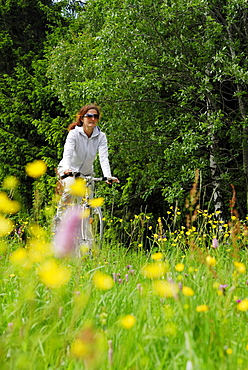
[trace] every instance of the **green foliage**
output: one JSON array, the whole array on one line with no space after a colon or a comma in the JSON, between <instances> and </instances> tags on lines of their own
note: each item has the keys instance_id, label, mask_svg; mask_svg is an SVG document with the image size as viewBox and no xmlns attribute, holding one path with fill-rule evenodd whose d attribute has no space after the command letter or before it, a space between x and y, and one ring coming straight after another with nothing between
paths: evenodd
<instances>
[{"instance_id":1,"label":"green foliage","mask_svg":"<svg viewBox=\"0 0 248 370\"><path fill-rule=\"evenodd\" d=\"M53 94L46 77L46 60L42 59L46 37L46 33L60 26L62 32L65 21L60 13L61 5L54 5L50 0L36 1L28 1L7 1L1 2L0 9L2 21L0 30L3 36L0 46L4 56L1 60L0 67L0 102L1 106L0 113L1 128L0 133L0 166L1 170L0 181L4 179L6 175L12 174L19 178L21 183L21 192L23 199L23 207L29 212L32 206L33 181L25 176L24 168L27 163L40 158L44 159L48 166L48 173L53 179L58 160L57 155L61 152L65 134L65 116L63 108L58 102L57 97Z\"/></svg>"},{"instance_id":2,"label":"green foliage","mask_svg":"<svg viewBox=\"0 0 248 370\"><path fill-rule=\"evenodd\" d=\"M234 164L233 159L239 155L239 149L231 146L231 140L235 137L242 141L242 133L239 129L242 112L238 112L239 117L234 136L229 136L232 119L237 120L238 99L236 92L240 91L242 102L246 105L242 97L246 82L246 60L245 53L247 42L242 15L246 6L241 2L238 6L235 1L223 6L222 2L216 1L209 4L203 1L188 2L182 1L166 2L152 1L124 1L121 5L115 1L98 0L86 2L85 11L76 20L70 29L66 39L60 41L56 48L49 55L49 76L62 104L72 111L88 101L97 101L102 107L104 112L102 126L108 135L111 152L111 160L114 170L124 183L128 178L134 186L130 186L128 181L124 186L124 196L120 199L121 204L133 203L134 196L141 205L143 198L150 206L153 196L168 202L183 201L184 193L191 186L196 168L204 171L204 181L209 199L212 193L211 178L208 161L213 145L220 147L214 154L221 173L225 173ZM233 173L232 182L235 181L237 171L242 171L242 163ZM222 189L229 194L229 185L222 181ZM247 190L244 183L242 192ZM242 89L239 88L238 83L242 83Z\"/></svg>"},{"instance_id":3,"label":"green foliage","mask_svg":"<svg viewBox=\"0 0 248 370\"><path fill-rule=\"evenodd\" d=\"M120 178L123 192L118 194L118 212L129 206L135 214L148 205L150 211L164 212L168 204L184 205L184 199L193 182L196 168L202 171L202 186L205 202L210 202L217 183L227 206L231 197L230 182L236 187L240 214L245 215L247 210L246 199L247 191L246 178L248 173L247 120L247 55L246 2L233 0L228 2L217 0L207 3L203 0L191 1L141 1L89 0L84 4L76 1L61 1L54 4L48 1L30 2L18 1L16 8L13 1L3 2L0 9L4 21L0 29L2 36L0 46L4 56L0 63L1 81L0 101L1 105L0 118L4 128L1 132L1 160L2 176L8 173L8 164L22 180L19 172L27 162L35 158L43 158L49 166L49 176L54 176L54 169L61 157L68 124L73 120L73 116L83 104L95 101L101 105L103 113L101 127L108 136L112 173ZM23 184L24 197L31 199L32 186ZM216 171L209 167L210 156L214 161ZM10 134L12 140L9 149L7 143ZM23 19L16 25L17 14ZM96 170L101 171L97 163Z\"/></svg>"}]
</instances>

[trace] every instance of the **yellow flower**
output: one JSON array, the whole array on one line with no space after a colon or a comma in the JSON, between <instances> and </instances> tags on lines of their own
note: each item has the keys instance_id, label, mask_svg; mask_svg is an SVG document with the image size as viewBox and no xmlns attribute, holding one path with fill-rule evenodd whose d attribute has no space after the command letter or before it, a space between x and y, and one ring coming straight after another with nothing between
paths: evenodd
<instances>
[{"instance_id":1,"label":"yellow flower","mask_svg":"<svg viewBox=\"0 0 248 370\"><path fill-rule=\"evenodd\" d=\"M11 190L12 189L16 188L18 186L19 182L19 180L14 176L7 176L3 181L3 188Z\"/></svg>"},{"instance_id":2,"label":"yellow flower","mask_svg":"<svg viewBox=\"0 0 248 370\"><path fill-rule=\"evenodd\" d=\"M165 275L166 272L168 272L168 266L166 263L162 262L153 262L155 263L147 264L147 265L143 267L141 271L144 276L151 279L159 278Z\"/></svg>"},{"instance_id":3,"label":"yellow flower","mask_svg":"<svg viewBox=\"0 0 248 370\"><path fill-rule=\"evenodd\" d=\"M26 172L29 177L37 178L41 176L46 173L47 167L46 163L42 160L34 160L36 161L27 164L25 168Z\"/></svg>"},{"instance_id":4,"label":"yellow flower","mask_svg":"<svg viewBox=\"0 0 248 370\"><path fill-rule=\"evenodd\" d=\"M128 315L127 315L121 318L120 321L121 326L126 329L130 329L134 326L136 322L136 318L131 314L130 314Z\"/></svg>"},{"instance_id":5,"label":"yellow flower","mask_svg":"<svg viewBox=\"0 0 248 370\"><path fill-rule=\"evenodd\" d=\"M246 272L246 268L245 264L237 261L234 261L234 265L238 271L240 273L244 273Z\"/></svg>"},{"instance_id":6,"label":"yellow flower","mask_svg":"<svg viewBox=\"0 0 248 370\"><path fill-rule=\"evenodd\" d=\"M79 197L85 197L86 191L86 181L82 178L76 178L70 186L70 190L71 194L72 194Z\"/></svg>"},{"instance_id":7,"label":"yellow flower","mask_svg":"<svg viewBox=\"0 0 248 370\"><path fill-rule=\"evenodd\" d=\"M183 263L179 263L175 266L175 270L179 272L183 271L184 269L184 264Z\"/></svg>"},{"instance_id":8,"label":"yellow flower","mask_svg":"<svg viewBox=\"0 0 248 370\"><path fill-rule=\"evenodd\" d=\"M152 253L151 258L156 261L158 260L161 260L163 258L163 254L160 252L158 252L153 254Z\"/></svg>"},{"instance_id":9,"label":"yellow flower","mask_svg":"<svg viewBox=\"0 0 248 370\"><path fill-rule=\"evenodd\" d=\"M96 288L102 290L107 290L112 288L114 284L114 282L113 278L109 275L102 273L99 271L97 271L93 276L93 282Z\"/></svg>"},{"instance_id":10,"label":"yellow flower","mask_svg":"<svg viewBox=\"0 0 248 370\"><path fill-rule=\"evenodd\" d=\"M206 257L206 261L209 266L215 266L216 264L216 260L213 256L212 258L210 255Z\"/></svg>"},{"instance_id":11,"label":"yellow flower","mask_svg":"<svg viewBox=\"0 0 248 370\"><path fill-rule=\"evenodd\" d=\"M48 256L51 256L53 253L52 249L52 245L43 241L41 241L37 239L30 239L28 244L29 246L29 259L33 262L41 262L42 260Z\"/></svg>"},{"instance_id":12,"label":"yellow flower","mask_svg":"<svg viewBox=\"0 0 248 370\"><path fill-rule=\"evenodd\" d=\"M21 207L20 203L18 201L10 200L5 192L0 192L0 211L7 214L13 214L19 211Z\"/></svg>"},{"instance_id":13,"label":"yellow flower","mask_svg":"<svg viewBox=\"0 0 248 370\"><path fill-rule=\"evenodd\" d=\"M196 311L199 312L207 312L209 310L209 306L204 304L202 305L200 305L196 307Z\"/></svg>"},{"instance_id":14,"label":"yellow flower","mask_svg":"<svg viewBox=\"0 0 248 370\"><path fill-rule=\"evenodd\" d=\"M34 223L32 224L30 224L28 228L28 231L32 236L33 237L37 239L44 239L46 235L46 231L39 225Z\"/></svg>"},{"instance_id":15,"label":"yellow flower","mask_svg":"<svg viewBox=\"0 0 248 370\"><path fill-rule=\"evenodd\" d=\"M246 299L242 300L242 301L238 303L237 308L238 310L243 311L247 311L248 309L248 299Z\"/></svg>"},{"instance_id":16,"label":"yellow flower","mask_svg":"<svg viewBox=\"0 0 248 370\"><path fill-rule=\"evenodd\" d=\"M88 343L80 338L76 338L78 339L75 339L73 343L72 342L71 351L72 355L78 358L86 358L90 355L91 351L90 347L90 343Z\"/></svg>"},{"instance_id":17,"label":"yellow flower","mask_svg":"<svg viewBox=\"0 0 248 370\"><path fill-rule=\"evenodd\" d=\"M103 204L104 200L104 198L102 197L98 197L100 198L91 199L89 202L90 206L93 207L99 207Z\"/></svg>"},{"instance_id":18,"label":"yellow flower","mask_svg":"<svg viewBox=\"0 0 248 370\"><path fill-rule=\"evenodd\" d=\"M194 292L192 288L185 286L183 286L182 291L183 295L188 296L193 296L194 294Z\"/></svg>"},{"instance_id":19,"label":"yellow flower","mask_svg":"<svg viewBox=\"0 0 248 370\"><path fill-rule=\"evenodd\" d=\"M105 339L102 334L96 331L91 325L86 325L81 331L73 342L71 346L71 354L76 357L85 361L85 364L87 364L86 368L99 368L99 364L103 356L103 352L106 348Z\"/></svg>"},{"instance_id":20,"label":"yellow flower","mask_svg":"<svg viewBox=\"0 0 248 370\"><path fill-rule=\"evenodd\" d=\"M228 348L226 351L227 354L230 355L234 352L233 351L231 348Z\"/></svg>"},{"instance_id":21,"label":"yellow flower","mask_svg":"<svg viewBox=\"0 0 248 370\"><path fill-rule=\"evenodd\" d=\"M0 216L0 237L6 236L10 234L12 231L14 227L14 224L12 220L8 219L1 215Z\"/></svg>"},{"instance_id":22,"label":"yellow flower","mask_svg":"<svg viewBox=\"0 0 248 370\"><path fill-rule=\"evenodd\" d=\"M69 281L71 275L70 271L67 267L63 266L60 267L55 261L51 259L52 260L48 260L41 265L39 271L39 275L44 284L48 286L49 287L56 288L60 287Z\"/></svg>"},{"instance_id":23,"label":"yellow flower","mask_svg":"<svg viewBox=\"0 0 248 370\"><path fill-rule=\"evenodd\" d=\"M13 252L10 256L10 260L13 264L22 266L22 265L26 264L27 260L27 250L23 248L19 248Z\"/></svg>"},{"instance_id":24,"label":"yellow flower","mask_svg":"<svg viewBox=\"0 0 248 370\"><path fill-rule=\"evenodd\" d=\"M170 282L162 280L159 280L154 282L154 289L155 291L159 296L168 298L171 297L175 297L179 291L179 288L177 284Z\"/></svg>"}]
</instances>

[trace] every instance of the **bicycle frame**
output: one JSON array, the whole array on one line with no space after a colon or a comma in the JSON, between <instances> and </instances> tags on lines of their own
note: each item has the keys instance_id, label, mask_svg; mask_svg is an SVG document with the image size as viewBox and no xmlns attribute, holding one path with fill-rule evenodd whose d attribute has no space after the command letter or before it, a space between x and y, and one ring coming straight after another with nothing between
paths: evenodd
<instances>
[{"instance_id":1,"label":"bicycle frame","mask_svg":"<svg viewBox=\"0 0 248 370\"><path fill-rule=\"evenodd\" d=\"M102 214L101 207L93 207L90 205L90 201L94 196L95 186L95 182L102 181L112 181L116 179L115 177L108 177L110 178L102 177L99 178L91 176L85 176L78 172L77 173L73 173L61 176L61 180L69 176L73 176L76 180L78 178L83 178L86 182L86 192L85 196L79 204L82 209L82 218L80 230L79 242L77 247L79 248L83 245L90 251L95 247L99 247L100 250L103 236L103 219ZM84 216L87 211L87 214L89 210L89 214L85 218ZM77 252L80 254L80 251Z\"/></svg>"}]
</instances>

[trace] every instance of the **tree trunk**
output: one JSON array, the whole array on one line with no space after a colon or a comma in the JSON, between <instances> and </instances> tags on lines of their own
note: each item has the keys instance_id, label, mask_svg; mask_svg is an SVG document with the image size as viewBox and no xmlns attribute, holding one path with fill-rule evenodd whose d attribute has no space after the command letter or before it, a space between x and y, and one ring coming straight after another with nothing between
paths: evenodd
<instances>
[{"instance_id":1,"label":"tree trunk","mask_svg":"<svg viewBox=\"0 0 248 370\"><path fill-rule=\"evenodd\" d=\"M218 139L216 133L212 130L212 126L211 124L209 130L211 137L211 141L212 141L209 161L210 165L211 177L211 182L213 190L213 195L214 211L215 215L218 220L226 221L226 214L224 204L223 195L221 190L220 175L220 170L216 160L218 149ZM212 111L216 111L216 106L209 95L207 98L207 113L210 117Z\"/></svg>"}]
</instances>

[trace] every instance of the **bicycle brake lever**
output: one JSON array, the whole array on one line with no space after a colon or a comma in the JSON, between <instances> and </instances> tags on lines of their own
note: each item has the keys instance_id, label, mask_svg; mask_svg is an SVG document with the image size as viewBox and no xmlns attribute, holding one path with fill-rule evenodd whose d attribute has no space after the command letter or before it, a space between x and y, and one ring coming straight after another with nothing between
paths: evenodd
<instances>
[{"instance_id":1,"label":"bicycle brake lever","mask_svg":"<svg viewBox=\"0 0 248 370\"><path fill-rule=\"evenodd\" d=\"M60 175L60 179L64 179L68 177L73 177L73 173L71 171L70 173L62 175L61 177Z\"/></svg>"}]
</instances>

